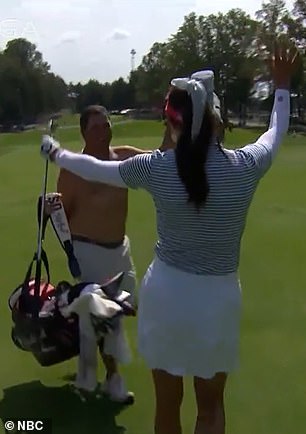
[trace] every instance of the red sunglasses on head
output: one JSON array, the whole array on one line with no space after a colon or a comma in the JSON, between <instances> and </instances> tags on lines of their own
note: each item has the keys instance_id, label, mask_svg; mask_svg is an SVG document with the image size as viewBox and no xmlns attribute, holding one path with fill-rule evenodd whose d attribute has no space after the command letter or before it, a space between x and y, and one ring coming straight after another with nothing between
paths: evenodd
<instances>
[{"instance_id":1,"label":"red sunglasses on head","mask_svg":"<svg viewBox=\"0 0 306 434\"><path fill-rule=\"evenodd\" d=\"M169 100L166 100L165 110L165 114L168 118L171 121L176 124L182 124L183 122L182 114L178 111L173 108L169 103Z\"/></svg>"}]
</instances>

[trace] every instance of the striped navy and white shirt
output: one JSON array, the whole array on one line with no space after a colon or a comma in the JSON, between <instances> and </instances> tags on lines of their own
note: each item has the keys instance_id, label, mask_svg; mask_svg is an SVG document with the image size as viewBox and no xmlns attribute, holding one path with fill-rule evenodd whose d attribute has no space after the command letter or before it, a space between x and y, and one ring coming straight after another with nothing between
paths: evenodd
<instances>
[{"instance_id":1,"label":"striped navy and white shirt","mask_svg":"<svg viewBox=\"0 0 306 434\"><path fill-rule=\"evenodd\" d=\"M160 260L169 265L191 273L199 274L222 275L237 271L239 265L240 245L246 222L248 210L257 186L260 180L270 167L282 139L288 128L289 122L289 91L277 89L269 130L254 143L236 150L222 150L216 145L211 146L205 168L210 188L209 197L199 213L192 203L187 203L188 195L178 175L174 150L163 152L157 150L152 153L142 154L121 162L103 162L87 156L78 156L67 151L61 151L56 158L57 164L89 180L107 183L120 187L125 186L136 189L141 188L147 190L152 196L156 208L158 239L156 246L156 253Z\"/></svg>"}]
</instances>

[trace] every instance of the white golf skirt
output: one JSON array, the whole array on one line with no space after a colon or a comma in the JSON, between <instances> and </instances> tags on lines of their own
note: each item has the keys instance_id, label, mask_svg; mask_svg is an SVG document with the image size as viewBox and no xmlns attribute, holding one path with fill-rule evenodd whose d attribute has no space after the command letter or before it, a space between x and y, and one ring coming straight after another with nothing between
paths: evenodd
<instances>
[{"instance_id":1,"label":"white golf skirt","mask_svg":"<svg viewBox=\"0 0 306 434\"><path fill-rule=\"evenodd\" d=\"M239 360L239 349L241 306L241 292L239 279L236 273L220 276L190 274L167 265L156 257L144 276L139 292L138 331L138 343L139 351L150 369L159 369L178 376L195 376L208 379L213 377L218 372L230 373L238 368Z\"/></svg>"}]
</instances>

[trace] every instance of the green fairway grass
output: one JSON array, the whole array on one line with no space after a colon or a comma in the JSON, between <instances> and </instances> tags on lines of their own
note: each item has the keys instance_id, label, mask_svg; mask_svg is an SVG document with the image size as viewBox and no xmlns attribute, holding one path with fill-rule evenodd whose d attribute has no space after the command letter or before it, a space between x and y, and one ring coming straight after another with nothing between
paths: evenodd
<instances>
[{"instance_id":1,"label":"green fairway grass","mask_svg":"<svg viewBox=\"0 0 306 434\"><path fill-rule=\"evenodd\" d=\"M227 434L302 434L305 430L306 376L306 137L288 135L273 167L262 181L256 194L249 214L247 227L242 246L240 274L243 291L243 314L241 340L241 369L230 378L226 394ZM36 245L36 200L41 191L44 163L39 154L41 132L31 131L23 134L0 134L0 195L1 199L0 228L1 233L0 320L1 361L0 368L0 419L28 417L53 417L53 434L117 434L124 432L119 427L125 427L127 434L153 434L154 397L150 374L136 350L136 319L128 319L126 324L133 355L133 363L122 369L129 388L136 393L135 405L124 410L103 400L83 404L69 391L66 380L76 371L76 360L49 368L41 368L30 354L16 350L10 338L11 319L7 304L8 295L22 280ZM131 239L132 251L140 280L154 255L155 229L155 215L151 198L144 191L131 191L129 198L128 234ZM160 146L163 127L161 122L139 121L114 125L114 144L129 144L151 149ZM45 244L51 265L52 282L69 277L64 256L52 230L48 229ZM190 379L186 383L182 417L184 434L192 434L195 417L195 404ZM226 135L226 146L234 147L251 142L258 137L259 131L237 129ZM81 146L78 129L58 129L57 136L64 146L73 150L79 150ZM50 166L48 191L54 191L57 168ZM0 421L0 434L5 433ZM100 379L105 374L100 367ZM191 293L193 288L185 288Z\"/></svg>"}]
</instances>

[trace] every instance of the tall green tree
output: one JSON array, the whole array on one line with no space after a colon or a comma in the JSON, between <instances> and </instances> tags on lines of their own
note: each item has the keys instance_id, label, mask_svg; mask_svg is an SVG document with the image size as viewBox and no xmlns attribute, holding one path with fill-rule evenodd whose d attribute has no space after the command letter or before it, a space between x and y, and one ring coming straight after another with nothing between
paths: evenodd
<instances>
[{"instance_id":1,"label":"tall green tree","mask_svg":"<svg viewBox=\"0 0 306 434\"><path fill-rule=\"evenodd\" d=\"M141 101L155 103L162 100L172 77L190 75L193 71L205 68L212 68L215 73L215 81L216 87L220 94L228 96L227 101L229 107L246 102L253 80L255 60L252 56L254 49L254 41L258 24L240 9L234 9L225 14L221 14L197 17L193 12L186 16L183 23L175 34L171 36L166 43L155 43L143 60L134 77L137 97Z\"/></svg>"},{"instance_id":2,"label":"tall green tree","mask_svg":"<svg viewBox=\"0 0 306 434\"><path fill-rule=\"evenodd\" d=\"M256 71L257 61L254 55L255 51L254 41L257 30L257 23L250 16L240 9L233 9L225 14L220 13L215 15L203 16L199 18L200 32L202 66L211 67L215 73L215 84L217 92L222 96L224 100L225 108L237 109L242 104L246 104Z\"/></svg>"},{"instance_id":3,"label":"tall green tree","mask_svg":"<svg viewBox=\"0 0 306 434\"><path fill-rule=\"evenodd\" d=\"M136 96L139 102L144 105L149 105L160 104L167 88L171 77L173 77L173 69L171 69L172 64L169 58L168 43L161 43L155 42L151 48L148 54L144 56L141 64L137 71L137 79Z\"/></svg>"},{"instance_id":4,"label":"tall green tree","mask_svg":"<svg viewBox=\"0 0 306 434\"><path fill-rule=\"evenodd\" d=\"M300 20L306 21L306 4L305 0L295 0L294 7L294 14L299 17Z\"/></svg>"},{"instance_id":5,"label":"tall green tree","mask_svg":"<svg viewBox=\"0 0 306 434\"><path fill-rule=\"evenodd\" d=\"M22 123L35 122L38 115L61 109L67 105L67 88L66 84L62 78L50 72L50 65L43 60L43 56L37 49L35 45L23 38L8 41L6 48L0 55L0 90L1 94L0 107L0 122L7 124L12 123Z\"/></svg>"},{"instance_id":6,"label":"tall green tree","mask_svg":"<svg viewBox=\"0 0 306 434\"><path fill-rule=\"evenodd\" d=\"M50 69L50 65L43 60L43 56L37 49L36 45L30 42L23 38L18 38L8 42L4 52L5 55L16 60L19 63L21 67L26 68L28 67L39 71L42 73L47 73Z\"/></svg>"},{"instance_id":7,"label":"tall green tree","mask_svg":"<svg viewBox=\"0 0 306 434\"><path fill-rule=\"evenodd\" d=\"M188 76L192 70L194 71L202 67L203 63L203 59L201 55L201 47L202 43L200 31L199 19L194 12L186 16L185 16L183 24L179 27L178 31L170 38L166 46L166 50L167 50L165 62L169 69L171 69L172 76Z\"/></svg>"}]
</instances>

